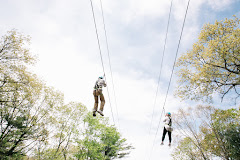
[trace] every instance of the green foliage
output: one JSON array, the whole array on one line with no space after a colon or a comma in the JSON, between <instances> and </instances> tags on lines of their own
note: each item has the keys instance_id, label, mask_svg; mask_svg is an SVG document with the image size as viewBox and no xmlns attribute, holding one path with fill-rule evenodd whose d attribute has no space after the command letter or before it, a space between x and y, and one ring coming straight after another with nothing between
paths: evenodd
<instances>
[{"instance_id":1,"label":"green foliage","mask_svg":"<svg viewBox=\"0 0 240 160\"><path fill-rule=\"evenodd\" d=\"M89 159L87 158L98 160L107 160L124 157L129 154L128 150L132 149L134 148L130 145L126 144L125 145L126 139L122 139L119 132L118 133L115 127L108 124L108 119L100 117L94 118L91 113L89 113L85 116L84 120L85 124L85 132L83 133L84 137L83 139L78 141L78 152L76 155L77 158L82 159Z\"/></svg>"},{"instance_id":2,"label":"green foliage","mask_svg":"<svg viewBox=\"0 0 240 160\"><path fill-rule=\"evenodd\" d=\"M239 97L240 95L239 89L240 83L240 30L239 26L240 20L236 17L233 19L226 19L223 21L216 21L215 24L205 24L200 34L197 42L193 44L192 50L191 50L184 54L179 58L177 63L178 69L177 74L179 77L179 85L178 89L176 93L181 99L204 100L210 102L213 94L216 92L220 93L222 98L231 91L235 92Z\"/></svg>"},{"instance_id":3,"label":"green foliage","mask_svg":"<svg viewBox=\"0 0 240 160\"><path fill-rule=\"evenodd\" d=\"M175 121L177 128L184 137L178 144L172 156L176 159L208 159L219 158L228 160L229 158L234 160L240 157L239 147L240 141L240 131L239 133L240 125L240 109L230 109L226 110L216 109L212 107L208 106L208 107L199 106L193 110L184 111L180 110L176 116Z\"/></svg>"},{"instance_id":4,"label":"green foliage","mask_svg":"<svg viewBox=\"0 0 240 160\"><path fill-rule=\"evenodd\" d=\"M51 126L51 130L50 132L51 138L49 138L50 144L44 142L40 142L37 149L35 151L35 157L41 157L41 159L59 159L57 160L64 159L70 159L72 158L76 147L71 143L75 143L74 137L77 137L81 135L81 125L83 122L83 117L86 113L86 107L81 104L82 103L76 103L72 102L68 104L56 107L52 112L55 115L52 115Z\"/></svg>"},{"instance_id":5,"label":"green foliage","mask_svg":"<svg viewBox=\"0 0 240 160\"><path fill-rule=\"evenodd\" d=\"M206 140L205 138L204 143L209 146L209 150L217 156L222 157L228 158L229 157L232 159L236 159L240 157L239 147L240 141L240 114L239 110L233 109L223 110L217 109L214 114L210 115L212 116L211 127L212 125L212 130L207 131L209 132L204 132L205 128L202 129L204 134L205 134Z\"/></svg>"},{"instance_id":6,"label":"green foliage","mask_svg":"<svg viewBox=\"0 0 240 160\"><path fill-rule=\"evenodd\" d=\"M53 107L59 103L63 102L62 95L50 88L45 86L45 84L34 75L27 70L28 66L35 62L35 58L31 55L27 46L29 42L29 38L13 30L7 33L7 35L2 38L0 44L0 116L1 120L0 151L0 159L9 159L14 158L21 159L28 150L35 146L37 141L44 141L48 135L47 126L49 123L47 117L51 115L49 114Z\"/></svg>"},{"instance_id":7,"label":"green foliage","mask_svg":"<svg viewBox=\"0 0 240 160\"><path fill-rule=\"evenodd\" d=\"M1 117L1 125L0 148L0 157L4 159L6 156L10 156L14 157L22 154L21 150L23 149L23 141L31 137L32 139L35 130L37 129L36 120L37 120L36 116L31 117L30 112L34 99L40 94L37 94L42 86L39 86L37 81L32 82L31 79L35 76L26 71L26 65L31 64L33 59L29 53L28 49L25 48L25 42L28 42L28 38L23 36L15 31L10 31L7 35L3 37L0 43L0 101L1 109L0 107ZM31 92L36 93L36 96L31 96Z\"/></svg>"},{"instance_id":8,"label":"green foliage","mask_svg":"<svg viewBox=\"0 0 240 160\"><path fill-rule=\"evenodd\" d=\"M199 154L197 147L196 147L190 138L186 137L187 138L182 139L179 143L177 147L175 148L174 152L173 156L172 154L174 160L187 160L185 159L194 160L198 160L203 159Z\"/></svg>"}]
</instances>

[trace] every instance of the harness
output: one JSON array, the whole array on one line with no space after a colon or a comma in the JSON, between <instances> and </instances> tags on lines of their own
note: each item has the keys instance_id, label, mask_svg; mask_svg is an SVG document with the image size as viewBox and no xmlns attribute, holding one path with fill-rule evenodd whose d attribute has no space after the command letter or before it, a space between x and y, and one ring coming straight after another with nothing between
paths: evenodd
<instances>
[{"instance_id":1,"label":"harness","mask_svg":"<svg viewBox=\"0 0 240 160\"><path fill-rule=\"evenodd\" d=\"M96 81L94 88L96 90L99 88L98 81Z\"/></svg>"},{"instance_id":2,"label":"harness","mask_svg":"<svg viewBox=\"0 0 240 160\"><path fill-rule=\"evenodd\" d=\"M96 81L94 88L94 90L96 90L103 89L101 88L103 87L98 85L98 81Z\"/></svg>"},{"instance_id":3,"label":"harness","mask_svg":"<svg viewBox=\"0 0 240 160\"><path fill-rule=\"evenodd\" d=\"M172 121L170 117L170 120L168 124L170 127L172 125Z\"/></svg>"}]
</instances>

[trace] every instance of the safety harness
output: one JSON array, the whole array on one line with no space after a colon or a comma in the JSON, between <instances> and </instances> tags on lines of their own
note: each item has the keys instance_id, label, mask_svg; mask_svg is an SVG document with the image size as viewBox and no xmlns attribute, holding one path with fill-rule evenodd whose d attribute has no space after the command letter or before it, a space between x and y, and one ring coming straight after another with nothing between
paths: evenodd
<instances>
[{"instance_id":1,"label":"safety harness","mask_svg":"<svg viewBox=\"0 0 240 160\"><path fill-rule=\"evenodd\" d=\"M96 81L94 88L94 90L98 90L99 88L98 81Z\"/></svg>"},{"instance_id":2,"label":"safety harness","mask_svg":"<svg viewBox=\"0 0 240 160\"><path fill-rule=\"evenodd\" d=\"M172 125L172 121L170 117L170 120L168 124L170 127Z\"/></svg>"},{"instance_id":3,"label":"safety harness","mask_svg":"<svg viewBox=\"0 0 240 160\"><path fill-rule=\"evenodd\" d=\"M102 87L101 85L98 85L98 81L96 81L94 88L94 90L99 90L100 89L101 91Z\"/></svg>"}]
</instances>

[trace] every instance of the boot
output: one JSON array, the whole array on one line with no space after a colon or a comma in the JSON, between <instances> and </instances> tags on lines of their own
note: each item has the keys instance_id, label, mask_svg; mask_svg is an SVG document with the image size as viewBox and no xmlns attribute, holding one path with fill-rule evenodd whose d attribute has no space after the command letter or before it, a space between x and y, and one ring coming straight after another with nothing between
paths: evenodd
<instances>
[{"instance_id":1,"label":"boot","mask_svg":"<svg viewBox=\"0 0 240 160\"><path fill-rule=\"evenodd\" d=\"M95 118L96 114L96 110L93 110L93 115Z\"/></svg>"}]
</instances>

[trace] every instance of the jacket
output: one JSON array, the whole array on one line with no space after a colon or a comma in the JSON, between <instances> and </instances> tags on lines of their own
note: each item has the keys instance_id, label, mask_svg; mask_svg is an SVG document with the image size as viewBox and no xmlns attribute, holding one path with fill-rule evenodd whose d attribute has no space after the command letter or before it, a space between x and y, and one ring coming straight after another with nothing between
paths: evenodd
<instances>
[{"instance_id":1,"label":"jacket","mask_svg":"<svg viewBox=\"0 0 240 160\"><path fill-rule=\"evenodd\" d=\"M105 80L104 80L100 78L99 77L95 84L94 89L95 90L99 90L97 89L102 90L103 85L105 87L106 87L106 83Z\"/></svg>"},{"instance_id":2,"label":"jacket","mask_svg":"<svg viewBox=\"0 0 240 160\"><path fill-rule=\"evenodd\" d=\"M171 131L172 131L172 122L171 117L168 116L167 115L163 121L164 123L165 121L165 123L164 127L166 128L166 130Z\"/></svg>"}]
</instances>

